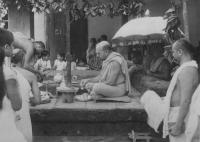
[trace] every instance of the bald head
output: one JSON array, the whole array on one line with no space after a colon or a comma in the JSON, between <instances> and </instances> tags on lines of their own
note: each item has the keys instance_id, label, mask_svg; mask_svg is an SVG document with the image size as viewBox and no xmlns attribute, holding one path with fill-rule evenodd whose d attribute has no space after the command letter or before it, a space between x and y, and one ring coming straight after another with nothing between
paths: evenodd
<instances>
[{"instance_id":1,"label":"bald head","mask_svg":"<svg viewBox=\"0 0 200 142\"><path fill-rule=\"evenodd\" d=\"M194 46L186 39L182 38L184 39L180 39L178 40L173 44L173 48L177 49L175 50L180 50L181 49L182 50L184 54L188 54L193 58L196 52L196 50Z\"/></svg>"},{"instance_id":2,"label":"bald head","mask_svg":"<svg viewBox=\"0 0 200 142\"><path fill-rule=\"evenodd\" d=\"M96 50L111 50L111 46L109 42L105 41L103 41L99 43L96 45Z\"/></svg>"},{"instance_id":3,"label":"bald head","mask_svg":"<svg viewBox=\"0 0 200 142\"><path fill-rule=\"evenodd\" d=\"M103 41L99 43L96 45L96 52L97 56L103 60L105 60L112 51L110 43L106 41Z\"/></svg>"}]
</instances>

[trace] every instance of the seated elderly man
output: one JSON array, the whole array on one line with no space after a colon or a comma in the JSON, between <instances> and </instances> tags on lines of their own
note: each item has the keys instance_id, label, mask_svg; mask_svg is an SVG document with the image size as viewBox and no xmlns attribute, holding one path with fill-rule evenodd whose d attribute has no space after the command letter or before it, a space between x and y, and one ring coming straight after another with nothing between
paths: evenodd
<instances>
[{"instance_id":1,"label":"seated elderly man","mask_svg":"<svg viewBox=\"0 0 200 142\"><path fill-rule=\"evenodd\" d=\"M100 73L97 77L89 79L85 79L81 81L81 86L89 91L89 94L85 93L76 97L77 100L82 101L88 101L92 99L96 99L100 97L120 97L129 93L131 86L130 88L130 83L128 71L127 64L124 58L118 53L112 51L111 46L107 41L102 41L96 45L96 52L97 56L103 60L103 62L102 69Z\"/></svg>"},{"instance_id":2,"label":"seated elderly man","mask_svg":"<svg viewBox=\"0 0 200 142\"><path fill-rule=\"evenodd\" d=\"M163 50L164 49L158 48L152 52L153 56L153 57L150 63L150 68L146 70L147 75L152 76L159 79L164 80L170 80L170 75L171 67L169 62L163 55Z\"/></svg>"}]
</instances>

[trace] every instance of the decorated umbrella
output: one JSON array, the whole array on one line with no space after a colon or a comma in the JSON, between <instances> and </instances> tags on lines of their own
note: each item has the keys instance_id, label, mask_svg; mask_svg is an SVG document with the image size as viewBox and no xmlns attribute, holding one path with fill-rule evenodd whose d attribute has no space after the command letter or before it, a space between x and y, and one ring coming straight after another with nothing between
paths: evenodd
<instances>
[{"instance_id":1,"label":"decorated umbrella","mask_svg":"<svg viewBox=\"0 0 200 142\"><path fill-rule=\"evenodd\" d=\"M163 41L165 32L164 30L166 27L167 21L162 18L164 17L141 17L143 18L139 18L131 20L122 26L116 33L112 39L112 42L114 46L117 45L122 45L120 46L129 45L141 44L152 43L158 43Z\"/></svg>"}]
</instances>

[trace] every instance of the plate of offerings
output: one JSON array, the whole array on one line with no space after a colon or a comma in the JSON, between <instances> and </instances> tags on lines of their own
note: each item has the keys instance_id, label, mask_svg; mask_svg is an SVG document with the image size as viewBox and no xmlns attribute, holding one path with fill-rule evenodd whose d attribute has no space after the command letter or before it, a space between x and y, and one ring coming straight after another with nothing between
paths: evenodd
<instances>
[{"instance_id":1,"label":"plate of offerings","mask_svg":"<svg viewBox=\"0 0 200 142\"><path fill-rule=\"evenodd\" d=\"M58 82L51 80L46 80L42 82L42 83L46 85L53 84L57 84Z\"/></svg>"}]
</instances>

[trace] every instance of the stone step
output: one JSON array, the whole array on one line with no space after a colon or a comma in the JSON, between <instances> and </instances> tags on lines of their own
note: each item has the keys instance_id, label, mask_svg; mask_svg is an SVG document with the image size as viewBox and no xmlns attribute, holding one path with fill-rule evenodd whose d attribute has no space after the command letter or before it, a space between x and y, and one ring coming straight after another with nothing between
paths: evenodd
<instances>
[{"instance_id":1,"label":"stone step","mask_svg":"<svg viewBox=\"0 0 200 142\"><path fill-rule=\"evenodd\" d=\"M46 141L64 142L83 141L101 141L103 142L105 138L106 142L119 140L121 142L131 142L128 138L128 134L133 130L136 132L148 133L152 136L157 138L160 136L155 134L152 130L146 123L147 116L143 108L138 100L133 99L130 103L110 103L80 102L70 103L72 104L65 103L55 100L48 104L39 105L39 106L31 108L31 114L33 130L33 134L36 138L35 142ZM160 140L156 142L161 142Z\"/></svg>"},{"instance_id":2,"label":"stone step","mask_svg":"<svg viewBox=\"0 0 200 142\"><path fill-rule=\"evenodd\" d=\"M34 142L131 142L133 141L126 136L56 136L52 137L48 136L49 137L45 136L38 136L34 137ZM154 138L150 141L153 142L168 142L170 141L162 139ZM135 141L138 142L146 142L143 140L137 140L139 141Z\"/></svg>"},{"instance_id":3,"label":"stone step","mask_svg":"<svg viewBox=\"0 0 200 142\"><path fill-rule=\"evenodd\" d=\"M33 129L34 135L39 136L55 136L70 135L85 136L89 135L93 136L98 135L126 135L132 130L139 132L149 132L150 130L146 123L146 119L147 117L145 112L138 100L134 100L130 103L104 103L86 102L88 103L82 102L77 102L69 104L60 102L56 100L52 100L51 104L46 104L31 108L31 116L33 125Z\"/></svg>"}]
</instances>

